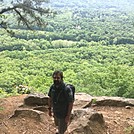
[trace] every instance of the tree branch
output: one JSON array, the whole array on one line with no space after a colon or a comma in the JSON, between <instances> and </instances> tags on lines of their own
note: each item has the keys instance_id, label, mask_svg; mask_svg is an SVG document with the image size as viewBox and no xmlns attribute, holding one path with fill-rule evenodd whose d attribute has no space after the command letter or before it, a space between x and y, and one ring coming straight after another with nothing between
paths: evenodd
<instances>
[{"instance_id":1,"label":"tree branch","mask_svg":"<svg viewBox=\"0 0 134 134\"><path fill-rule=\"evenodd\" d=\"M10 3L13 5L8 7L2 6L4 7L0 9L0 15L1 15L0 17L2 18L4 16L8 17L10 14L11 12L13 15L17 15L16 21L18 22L18 26L20 24L22 24L28 28L28 29L32 30L32 26L34 25L35 27L35 25L39 27L45 26L48 23L44 23L44 20L42 16L47 17L49 15L54 15L50 13L55 13L53 12L48 8L43 8L39 5L41 5L41 3L45 2L44 0L38 1L34 0L24 1L22 2L24 3L19 3L23 1L21 1L17 0L16 3ZM4 21L4 17L2 22L2 20L1 19L0 26L7 29L7 26L9 29L9 23ZM13 20L9 21L12 22L12 21ZM5 12L5 16L4 14Z\"/></svg>"},{"instance_id":2,"label":"tree branch","mask_svg":"<svg viewBox=\"0 0 134 134\"><path fill-rule=\"evenodd\" d=\"M29 6L28 6L24 4L18 4L14 5L12 7L4 8L0 11L0 14L2 14L6 12L11 11L17 8L19 8L25 10L31 10L29 9L39 12L40 14L44 13L48 13L49 11L49 9L36 8Z\"/></svg>"},{"instance_id":3,"label":"tree branch","mask_svg":"<svg viewBox=\"0 0 134 134\"><path fill-rule=\"evenodd\" d=\"M11 11L14 9L15 9L14 5L13 7L3 8L0 12L0 14L2 14L6 12Z\"/></svg>"},{"instance_id":4,"label":"tree branch","mask_svg":"<svg viewBox=\"0 0 134 134\"><path fill-rule=\"evenodd\" d=\"M32 30L28 23L28 19L27 21L26 18L23 17L20 12L16 9L14 9L16 12L20 17L23 22L24 22L27 27L28 28Z\"/></svg>"}]
</instances>

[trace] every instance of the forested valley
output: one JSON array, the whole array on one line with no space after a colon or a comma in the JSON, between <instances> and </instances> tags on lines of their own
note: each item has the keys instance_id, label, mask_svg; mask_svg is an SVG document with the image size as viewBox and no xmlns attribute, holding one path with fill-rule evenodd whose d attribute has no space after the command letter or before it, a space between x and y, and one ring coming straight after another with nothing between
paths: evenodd
<instances>
[{"instance_id":1,"label":"forested valley","mask_svg":"<svg viewBox=\"0 0 134 134\"><path fill-rule=\"evenodd\" d=\"M12 14L9 21L12 21L10 28L14 34L11 35L2 28L0 28L0 97L4 97L10 95L18 94L18 90L23 87L33 93L36 92L47 93L52 82L52 74L54 70L62 70L64 74L64 81L67 83L72 83L76 88L76 92L83 92L98 96L117 96L130 98L134 98L134 2L131 0L108 1L102 0L93 0L89 1L75 0L65 2L58 0L54 0L53 2L46 4L58 12L54 17L49 16L44 18L47 23L45 28L41 29L37 26L33 26L33 30L28 30L22 24L18 27Z\"/></svg>"}]
</instances>

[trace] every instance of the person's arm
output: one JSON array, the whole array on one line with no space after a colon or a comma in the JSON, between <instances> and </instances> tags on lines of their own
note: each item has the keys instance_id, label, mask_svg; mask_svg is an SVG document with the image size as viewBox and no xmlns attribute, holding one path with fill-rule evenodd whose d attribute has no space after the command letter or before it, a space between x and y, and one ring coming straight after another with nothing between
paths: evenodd
<instances>
[{"instance_id":1,"label":"person's arm","mask_svg":"<svg viewBox=\"0 0 134 134\"><path fill-rule=\"evenodd\" d=\"M52 116L52 110L51 112L52 105L52 101L50 96L48 99L48 112L49 116Z\"/></svg>"},{"instance_id":2,"label":"person's arm","mask_svg":"<svg viewBox=\"0 0 134 134\"><path fill-rule=\"evenodd\" d=\"M73 93L71 89L72 88L68 88L67 86L66 91L67 89L67 94L68 98L67 96L68 100L67 101L69 102L68 107L67 116L66 114L65 122L68 124L70 121L71 112L73 108L74 98L73 97Z\"/></svg>"},{"instance_id":3,"label":"person's arm","mask_svg":"<svg viewBox=\"0 0 134 134\"><path fill-rule=\"evenodd\" d=\"M51 92L52 86L51 86L48 93L48 115L51 116L52 116L52 109L51 111L52 107L52 103Z\"/></svg>"},{"instance_id":4,"label":"person's arm","mask_svg":"<svg viewBox=\"0 0 134 134\"><path fill-rule=\"evenodd\" d=\"M70 119L71 113L73 106L73 102L70 102L68 108L68 110L65 120L66 123L69 123Z\"/></svg>"}]
</instances>

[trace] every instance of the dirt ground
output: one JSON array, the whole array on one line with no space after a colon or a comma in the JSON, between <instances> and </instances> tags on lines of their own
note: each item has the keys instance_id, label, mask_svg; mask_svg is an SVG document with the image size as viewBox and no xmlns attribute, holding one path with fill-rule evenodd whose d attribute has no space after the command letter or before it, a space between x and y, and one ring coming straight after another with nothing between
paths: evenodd
<instances>
[{"instance_id":1,"label":"dirt ground","mask_svg":"<svg viewBox=\"0 0 134 134\"><path fill-rule=\"evenodd\" d=\"M55 133L55 129L53 121L48 115L46 111L45 113L45 117L44 122L41 122L37 120L28 117L24 117L22 116L9 119L14 112L18 107L19 106L23 104L24 97L27 95L19 95L21 96L7 97L9 98L0 99L0 134L53 134ZM124 107L104 107L93 106L95 107L91 107L98 112L102 113L104 117L106 123L107 129L107 134L134 134L134 107L131 107L127 109Z\"/></svg>"}]
</instances>

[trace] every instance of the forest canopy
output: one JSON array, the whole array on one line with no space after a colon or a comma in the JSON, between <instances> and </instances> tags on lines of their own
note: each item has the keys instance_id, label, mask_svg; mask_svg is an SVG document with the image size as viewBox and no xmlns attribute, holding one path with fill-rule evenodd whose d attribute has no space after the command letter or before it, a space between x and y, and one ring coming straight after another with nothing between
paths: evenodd
<instances>
[{"instance_id":1,"label":"forest canopy","mask_svg":"<svg viewBox=\"0 0 134 134\"><path fill-rule=\"evenodd\" d=\"M15 34L11 36L1 27L0 32L0 97L17 93L23 89L25 91L47 93L52 81L51 76L53 71L59 69L63 71L65 78L64 77L65 82L74 84L76 88L76 92L85 92L94 95L101 96L99 95L116 96L134 98L134 31L134 19L133 8L128 8L133 6L133 2L130 4L126 4L126 0L118 1L122 4L118 4L114 0L110 2L115 5L112 7L109 1L109 5L103 0L101 4L99 1L95 4L91 3L87 4L85 2L79 1L73 0L70 4L66 1L61 3L60 0L48 3L47 6L57 10L57 15L53 18L49 16L45 18L46 26L41 31L38 25L30 25L34 30L32 31L28 29L23 25L18 26L15 19L10 28ZM76 5L73 9L71 5ZM13 15L10 12L8 16ZM124 2L125 4L123 9Z\"/></svg>"}]
</instances>

